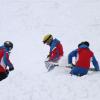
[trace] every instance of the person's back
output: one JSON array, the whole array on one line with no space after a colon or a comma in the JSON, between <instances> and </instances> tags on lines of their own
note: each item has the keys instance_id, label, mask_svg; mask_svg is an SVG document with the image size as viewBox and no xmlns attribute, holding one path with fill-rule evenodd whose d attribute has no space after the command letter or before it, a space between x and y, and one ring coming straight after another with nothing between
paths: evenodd
<instances>
[{"instance_id":1,"label":"person's back","mask_svg":"<svg viewBox=\"0 0 100 100\"><path fill-rule=\"evenodd\" d=\"M64 52L63 51L63 47L61 43L60 42L57 46L59 52L59 56L62 57Z\"/></svg>"},{"instance_id":2,"label":"person's back","mask_svg":"<svg viewBox=\"0 0 100 100\"><path fill-rule=\"evenodd\" d=\"M90 69L90 62L92 62L94 66L96 71L99 71L99 66L97 61L93 53L89 48L89 44L86 40L85 42L81 42L78 46L78 49L75 50L70 53L69 52L68 59L68 63L69 65L73 65L72 58L75 57L77 58L77 60L70 73L73 75L75 75L82 76L87 74L88 72L89 67Z\"/></svg>"},{"instance_id":3,"label":"person's back","mask_svg":"<svg viewBox=\"0 0 100 100\"><path fill-rule=\"evenodd\" d=\"M84 68L89 69L90 65L91 59L93 56L92 50L91 52L90 49L86 48L79 48L78 51L78 59L76 63L76 66L80 66Z\"/></svg>"}]
</instances>

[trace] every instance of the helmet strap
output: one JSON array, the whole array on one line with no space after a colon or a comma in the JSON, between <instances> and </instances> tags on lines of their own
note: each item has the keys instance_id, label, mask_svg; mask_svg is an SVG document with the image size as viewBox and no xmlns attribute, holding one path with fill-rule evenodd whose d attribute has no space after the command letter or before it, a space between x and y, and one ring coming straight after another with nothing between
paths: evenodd
<instances>
[{"instance_id":1,"label":"helmet strap","mask_svg":"<svg viewBox=\"0 0 100 100\"><path fill-rule=\"evenodd\" d=\"M45 43L53 36L51 35L44 41L43 42Z\"/></svg>"}]
</instances>

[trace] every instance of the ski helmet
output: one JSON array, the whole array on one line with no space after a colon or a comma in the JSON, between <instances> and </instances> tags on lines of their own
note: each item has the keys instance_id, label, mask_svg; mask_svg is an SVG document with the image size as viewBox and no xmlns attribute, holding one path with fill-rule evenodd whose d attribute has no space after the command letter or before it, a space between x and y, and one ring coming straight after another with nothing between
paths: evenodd
<instances>
[{"instance_id":1,"label":"ski helmet","mask_svg":"<svg viewBox=\"0 0 100 100\"><path fill-rule=\"evenodd\" d=\"M84 44L89 47L89 42L85 41Z\"/></svg>"},{"instance_id":2,"label":"ski helmet","mask_svg":"<svg viewBox=\"0 0 100 100\"><path fill-rule=\"evenodd\" d=\"M85 46L89 47L89 42L85 41L83 42L82 42L79 44L78 45L79 48L81 45L87 45Z\"/></svg>"},{"instance_id":3,"label":"ski helmet","mask_svg":"<svg viewBox=\"0 0 100 100\"><path fill-rule=\"evenodd\" d=\"M9 41L5 41L4 43L4 47L5 47L10 50L13 48L13 43Z\"/></svg>"},{"instance_id":4,"label":"ski helmet","mask_svg":"<svg viewBox=\"0 0 100 100\"><path fill-rule=\"evenodd\" d=\"M43 41L44 45L46 42L48 44L53 40L53 36L50 34L48 34L44 36Z\"/></svg>"}]
</instances>

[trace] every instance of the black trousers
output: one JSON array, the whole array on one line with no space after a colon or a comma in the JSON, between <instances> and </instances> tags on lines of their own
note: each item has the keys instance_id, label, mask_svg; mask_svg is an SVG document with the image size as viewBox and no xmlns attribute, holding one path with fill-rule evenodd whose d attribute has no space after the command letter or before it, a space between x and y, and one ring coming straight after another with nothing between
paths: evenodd
<instances>
[{"instance_id":1,"label":"black trousers","mask_svg":"<svg viewBox=\"0 0 100 100\"><path fill-rule=\"evenodd\" d=\"M8 77L9 71L7 71L3 73L0 73L0 81L1 81L6 78Z\"/></svg>"}]
</instances>

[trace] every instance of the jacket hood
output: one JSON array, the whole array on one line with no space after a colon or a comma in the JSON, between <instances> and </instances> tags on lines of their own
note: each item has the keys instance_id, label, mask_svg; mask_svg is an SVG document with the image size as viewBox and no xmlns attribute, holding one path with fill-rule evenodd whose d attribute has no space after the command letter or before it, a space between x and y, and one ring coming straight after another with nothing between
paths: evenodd
<instances>
[{"instance_id":1,"label":"jacket hood","mask_svg":"<svg viewBox=\"0 0 100 100\"><path fill-rule=\"evenodd\" d=\"M87 45L83 44L78 47L79 48L89 48Z\"/></svg>"}]
</instances>

